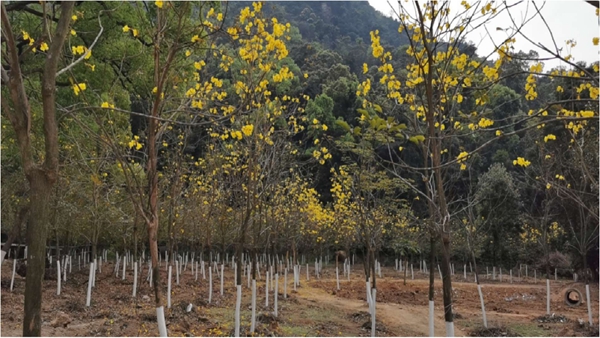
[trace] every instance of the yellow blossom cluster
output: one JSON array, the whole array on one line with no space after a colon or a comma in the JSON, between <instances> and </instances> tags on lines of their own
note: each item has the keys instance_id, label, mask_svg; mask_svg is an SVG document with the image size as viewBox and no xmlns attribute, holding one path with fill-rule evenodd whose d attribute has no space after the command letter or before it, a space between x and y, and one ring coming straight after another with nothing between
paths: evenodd
<instances>
[{"instance_id":1,"label":"yellow blossom cluster","mask_svg":"<svg viewBox=\"0 0 600 338\"><path fill-rule=\"evenodd\" d=\"M128 147L131 148L135 147L136 150L140 150L143 146L139 141L139 136L137 135L135 135L133 139L128 143Z\"/></svg>"},{"instance_id":2,"label":"yellow blossom cluster","mask_svg":"<svg viewBox=\"0 0 600 338\"><path fill-rule=\"evenodd\" d=\"M528 167L531 163L531 162L527 160L522 157L517 157L517 159L515 160L513 160L513 165L517 166Z\"/></svg>"}]
</instances>

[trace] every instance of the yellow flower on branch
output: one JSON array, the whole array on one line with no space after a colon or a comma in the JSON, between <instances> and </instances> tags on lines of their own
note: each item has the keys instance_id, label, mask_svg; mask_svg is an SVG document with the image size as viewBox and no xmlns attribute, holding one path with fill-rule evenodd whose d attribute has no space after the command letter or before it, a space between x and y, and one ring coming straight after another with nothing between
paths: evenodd
<instances>
[{"instance_id":1,"label":"yellow flower on branch","mask_svg":"<svg viewBox=\"0 0 600 338\"><path fill-rule=\"evenodd\" d=\"M513 160L513 165L518 165L524 167L530 166L531 162L526 160L522 157L519 157L515 160Z\"/></svg>"},{"instance_id":2,"label":"yellow flower on branch","mask_svg":"<svg viewBox=\"0 0 600 338\"><path fill-rule=\"evenodd\" d=\"M460 163L465 161L468 157L468 152L464 151L460 153L457 157L457 162Z\"/></svg>"},{"instance_id":3,"label":"yellow flower on branch","mask_svg":"<svg viewBox=\"0 0 600 338\"><path fill-rule=\"evenodd\" d=\"M486 128L493 125L494 123L494 121L486 118L481 118L478 124L480 128Z\"/></svg>"},{"instance_id":4,"label":"yellow flower on branch","mask_svg":"<svg viewBox=\"0 0 600 338\"><path fill-rule=\"evenodd\" d=\"M242 131L245 136L251 136L253 134L254 126L250 124L251 125L246 125L242 127Z\"/></svg>"},{"instance_id":5,"label":"yellow flower on branch","mask_svg":"<svg viewBox=\"0 0 600 338\"><path fill-rule=\"evenodd\" d=\"M83 91L87 89L86 83L81 83L77 84L74 84L72 87L76 96L78 96L81 90L82 91Z\"/></svg>"}]
</instances>

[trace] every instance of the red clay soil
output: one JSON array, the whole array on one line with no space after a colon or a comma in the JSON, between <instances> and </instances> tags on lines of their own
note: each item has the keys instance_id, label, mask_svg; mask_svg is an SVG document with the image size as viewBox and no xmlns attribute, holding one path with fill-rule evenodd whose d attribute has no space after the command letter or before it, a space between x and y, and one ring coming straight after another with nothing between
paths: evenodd
<instances>
[{"instance_id":1,"label":"red clay soil","mask_svg":"<svg viewBox=\"0 0 600 338\"><path fill-rule=\"evenodd\" d=\"M61 296L56 296L56 280L45 280L43 284L42 335L47 336L158 336L153 293L146 280L147 266L142 272L142 284L138 286L138 298L132 298L133 272L128 269L126 281L114 277L113 264L103 264L102 273L97 273L96 287L92 290L92 306L85 307L89 268L78 271L76 265L63 286ZM288 277L288 299L283 300L283 276L279 279L279 318L273 318L273 291L270 295L269 308L265 307L264 280L258 282L257 304L259 321L256 336L370 336L370 318L366 311L364 277L359 274L363 270L353 267L352 281L341 280L341 291L335 291L335 269L327 267L321 280L316 280L313 274L307 283L305 270L297 293L292 291L292 273ZM519 324L529 335L570 336L588 336L594 333L577 325L579 317L587 321L586 303L574 308L564 305L562 292L568 287L576 287L584 294L584 286L563 281L552 282L552 311L569 319L568 323L553 323L539 322L536 318L545 314L545 281L514 284L503 283L487 284L487 280L482 284L490 324L498 326ZM207 304L208 286L206 280L195 281L189 268L180 276L180 285L172 285L172 308L165 311L169 336L232 336L235 291L232 268L225 268L224 296L220 295L219 280L214 273L212 304ZM401 275L393 270L383 269L384 278L377 281L378 336L428 336L427 325L428 284L425 275L418 275L418 279L403 285ZM13 293L9 290L12 264L10 260L3 264L1 272L1 336L21 336L25 279L17 275ZM480 326L480 305L475 284L460 282L461 276L453 284L454 309L457 314L456 327L457 336L469 335ZM242 309L242 335L248 335L250 316L250 296L244 279ZM444 335L441 290L441 282L436 279L436 335ZM598 322L598 285L591 285L594 322ZM163 303L166 307L166 271L164 262L161 269L161 279L164 286ZM185 309L190 302L194 309L188 314Z\"/></svg>"},{"instance_id":2,"label":"red clay soil","mask_svg":"<svg viewBox=\"0 0 600 338\"><path fill-rule=\"evenodd\" d=\"M533 277L520 282L511 284L505 277L503 283L482 278L482 289L488 322L500 326L512 322L520 322L529 325L537 323L538 327L549 331L544 335L579 336L597 335L598 330L590 330L579 327L578 320L588 321L587 306L585 302L585 284L562 280L550 282L551 296L551 313L564 316L569 323L544 323L538 319L546 314L546 279L535 282ZM424 274L416 274L415 280L411 280L409 275L405 286L403 282L403 274L392 269L383 269L383 278L377 278L377 302L407 306L428 306L429 278ZM472 276L466 276L471 282L465 282L462 275L453 277L453 308L456 320L456 326L459 327L466 322L459 319L467 319L475 327L481 323L481 305L476 286ZM331 294L343 298L360 300L366 302L366 289L364 275L353 274L351 282L341 277L340 282L340 290L336 291L336 283L327 272L322 280L310 280L311 286L322 289ZM564 299L564 292L571 288L576 288L581 292L584 298L580 306L573 307L566 305ZM442 282L437 275L434 290L434 298L436 315L443 316ZM599 297L598 284L590 285L592 316L594 322L598 324Z\"/></svg>"}]
</instances>

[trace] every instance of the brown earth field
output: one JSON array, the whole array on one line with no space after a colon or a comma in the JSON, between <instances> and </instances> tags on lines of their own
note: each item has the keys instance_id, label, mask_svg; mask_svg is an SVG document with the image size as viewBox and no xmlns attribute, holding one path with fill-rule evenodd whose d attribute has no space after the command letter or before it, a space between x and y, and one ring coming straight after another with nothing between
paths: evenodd
<instances>
[{"instance_id":1,"label":"brown earth field","mask_svg":"<svg viewBox=\"0 0 600 338\"><path fill-rule=\"evenodd\" d=\"M551 281L551 316L546 317L546 297L545 280L515 279L511 285L505 275L503 281L481 278L489 329L483 331L480 302L472 274L467 276L468 282L458 275L453 277L453 304L456 336L598 336L598 284L590 285L594 328L587 327L587 309L584 284L565 280ZM115 277L113 264L102 265L102 273L98 272L90 308L85 306L89 268L78 270L76 265L63 283L60 297L56 295L57 280L43 281L42 336L158 336L154 302L154 294L146 280L147 266L141 273L141 281L136 298L132 298L133 272L128 269L125 280ZM292 273L288 274L287 299L283 297L284 278L280 275L277 319L273 315L273 291L270 290L269 307L265 306L265 279L257 280L257 329L253 336L370 336L370 317L367 311L364 271L360 265L352 267L351 280L345 277L340 280L340 290L336 291L335 266L325 266L321 279L316 279L312 268L310 280L306 281L306 267L302 271L299 287L294 292L292 284ZM224 296L220 294L220 281L214 273L212 303L208 304L208 280L195 280L189 267L183 271L177 286L173 275L172 307L165 312L169 336L233 336L235 300L234 272L230 267L225 267ZM382 278L377 278L377 336L428 336L428 275L416 272L414 280L403 281L403 273L383 267ZM25 279L16 274L14 290L10 291L12 260L6 260L1 269L1 316L0 327L2 336L22 336L22 327ZM435 336L445 336L442 300L441 280L436 275L435 288ZM251 295L244 277L242 284L242 336L249 336ZM577 287L584 295L582 304L573 308L564 303L564 290ZM164 287L163 302L166 308L166 291L167 272L163 261L161 269L161 280ZM193 304L192 312L185 312L189 303Z\"/></svg>"}]
</instances>

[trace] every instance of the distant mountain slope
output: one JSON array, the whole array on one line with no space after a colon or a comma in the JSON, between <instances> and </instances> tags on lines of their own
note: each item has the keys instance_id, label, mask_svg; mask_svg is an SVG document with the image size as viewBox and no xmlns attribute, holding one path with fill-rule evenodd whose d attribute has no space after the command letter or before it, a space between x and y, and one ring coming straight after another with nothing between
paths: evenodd
<instances>
[{"instance_id":1,"label":"distant mountain slope","mask_svg":"<svg viewBox=\"0 0 600 338\"><path fill-rule=\"evenodd\" d=\"M337 49L339 44L356 43L358 39L362 39L364 43L370 44L370 31L379 30L382 44L390 46L397 47L407 43L406 37L398 33L398 22L382 14L369 5L367 1L277 1L275 2L266 2L263 8L266 13L274 15L281 21L286 21L299 28L304 40L308 42L318 42L330 49ZM243 1L233 1L228 3L230 10L237 14L242 7L251 6L251 2Z\"/></svg>"}]
</instances>

